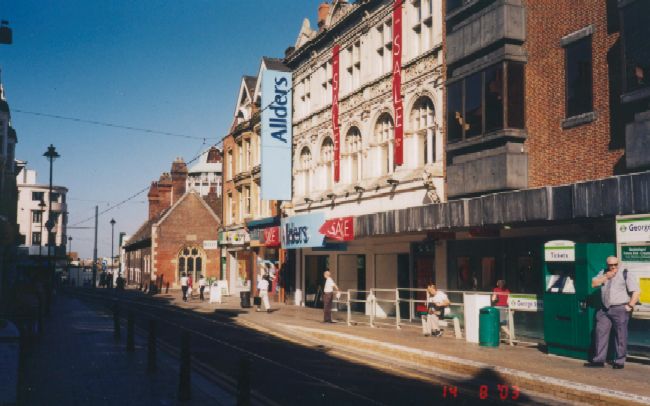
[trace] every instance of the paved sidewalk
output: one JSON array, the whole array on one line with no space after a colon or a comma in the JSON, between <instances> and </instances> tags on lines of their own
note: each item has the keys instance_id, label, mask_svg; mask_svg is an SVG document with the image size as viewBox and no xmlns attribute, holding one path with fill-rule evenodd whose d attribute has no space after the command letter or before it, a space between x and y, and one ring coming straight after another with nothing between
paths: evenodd
<instances>
[{"instance_id":1,"label":"paved sidewalk","mask_svg":"<svg viewBox=\"0 0 650 406\"><path fill-rule=\"evenodd\" d=\"M614 370L610 367L595 370L583 368L583 361L545 354L535 347L501 345L497 348L490 348L468 343L463 339L455 339L451 333L442 338L423 337L419 328L404 327L400 330L390 327L372 328L364 325L348 326L345 322L345 313L332 313L341 320L335 324L322 324L322 310L272 303L276 310L271 313L250 311L239 316L240 322L247 326L307 343L316 343L344 350L367 358L375 363L398 364L410 369L426 373L439 372L452 374L456 373L474 376L489 372L508 384L518 383L522 389L559 397L573 401L607 404L650 404L650 366L629 361L623 370ZM198 312L211 313L220 310L240 310L238 297L228 297L222 305L194 300L186 303L180 300L180 293L170 291L168 295L158 295L172 300L179 307L194 309Z\"/></svg>"},{"instance_id":2,"label":"paved sidewalk","mask_svg":"<svg viewBox=\"0 0 650 406\"><path fill-rule=\"evenodd\" d=\"M99 313L78 300L60 294L53 305L51 318L45 320L45 333L27 352L23 360L19 393L19 405L170 405L180 404L187 405L231 405L236 403L232 397L197 374L192 373L192 400L188 402L177 402L179 361L158 349L157 372L149 375L146 371L146 340L136 333L135 341L136 351L130 354L125 351L126 331L123 327L121 343L113 340L112 317Z\"/></svg>"}]
</instances>

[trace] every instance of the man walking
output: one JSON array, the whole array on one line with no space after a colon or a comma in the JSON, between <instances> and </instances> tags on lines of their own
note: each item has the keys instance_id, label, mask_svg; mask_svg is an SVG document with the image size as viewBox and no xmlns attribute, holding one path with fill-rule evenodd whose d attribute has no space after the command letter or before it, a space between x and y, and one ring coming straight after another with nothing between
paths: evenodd
<instances>
[{"instance_id":1,"label":"man walking","mask_svg":"<svg viewBox=\"0 0 650 406\"><path fill-rule=\"evenodd\" d=\"M339 291L337 286L331 277L329 270L324 272L324 276L326 280L323 292L324 292L323 298L324 310L324 323L333 323L331 315L333 298L334 290Z\"/></svg>"},{"instance_id":2,"label":"man walking","mask_svg":"<svg viewBox=\"0 0 650 406\"><path fill-rule=\"evenodd\" d=\"M595 353L592 361L585 364L586 367L595 368L602 368L606 359L610 334L612 329L614 331L615 359L612 365L614 369L623 369L627 350L628 324L631 313L640 296L639 280L625 270L619 272L619 261L617 257L611 256L606 259L607 268L600 271L597 276L592 279L592 288L601 287L602 307L596 313Z\"/></svg>"}]
</instances>

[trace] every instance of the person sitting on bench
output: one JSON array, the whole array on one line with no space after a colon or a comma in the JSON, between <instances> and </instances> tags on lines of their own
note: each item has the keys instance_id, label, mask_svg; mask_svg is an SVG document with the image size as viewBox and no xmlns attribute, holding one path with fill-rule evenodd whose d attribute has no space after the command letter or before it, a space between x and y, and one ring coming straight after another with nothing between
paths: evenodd
<instances>
[{"instance_id":1,"label":"person sitting on bench","mask_svg":"<svg viewBox=\"0 0 650 406\"><path fill-rule=\"evenodd\" d=\"M442 332L439 327L439 319L444 316L444 309L450 305L450 302L447 295L442 291L437 289L435 284L431 284L427 286L428 297L427 302L428 314L422 317L423 335L428 336L438 337L442 336Z\"/></svg>"}]
</instances>

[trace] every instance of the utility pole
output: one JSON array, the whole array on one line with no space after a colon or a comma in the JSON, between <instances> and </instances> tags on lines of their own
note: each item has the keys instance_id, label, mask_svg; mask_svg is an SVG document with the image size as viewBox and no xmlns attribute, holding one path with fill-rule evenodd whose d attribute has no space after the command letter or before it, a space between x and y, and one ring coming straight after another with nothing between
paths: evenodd
<instances>
[{"instance_id":1,"label":"utility pole","mask_svg":"<svg viewBox=\"0 0 650 406\"><path fill-rule=\"evenodd\" d=\"M95 227L94 238L93 261L93 288L97 287L96 286L97 263L97 249L98 227L98 207L96 204L95 209Z\"/></svg>"}]
</instances>

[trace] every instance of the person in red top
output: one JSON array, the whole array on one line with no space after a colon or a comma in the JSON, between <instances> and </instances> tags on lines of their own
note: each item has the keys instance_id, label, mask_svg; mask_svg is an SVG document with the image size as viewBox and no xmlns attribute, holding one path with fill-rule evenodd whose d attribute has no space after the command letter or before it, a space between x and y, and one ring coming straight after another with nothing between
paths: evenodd
<instances>
[{"instance_id":1,"label":"person in red top","mask_svg":"<svg viewBox=\"0 0 650 406\"><path fill-rule=\"evenodd\" d=\"M505 287L506 285L505 280L497 280L497 286L493 290L492 299L491 299L494 306L501 307L508 307L508 298L510 291Z\"/></svg>"}]
</instances>

